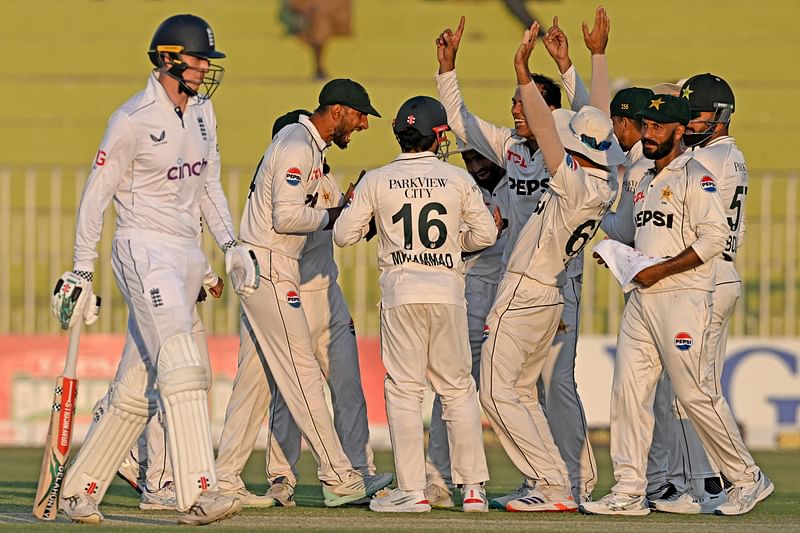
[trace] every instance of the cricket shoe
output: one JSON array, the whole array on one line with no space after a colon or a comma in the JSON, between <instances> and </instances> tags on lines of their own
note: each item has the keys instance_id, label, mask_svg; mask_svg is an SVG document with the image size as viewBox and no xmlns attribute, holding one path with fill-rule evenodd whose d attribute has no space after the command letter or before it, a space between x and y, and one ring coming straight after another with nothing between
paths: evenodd
<instances>
[{"instance_id":1,"label":"cricket shoe","mask_svg":"<svg viewBox=\"0 0 800 533\"><path fill-rule=\"evenodd\" d=\"M708 514L713 513L716 508L727 500L725 490L713 495L705 493L702 497L696 497L691 490L681 493L676 493L667 498L655 500L650 502L650 506L657 511L678 514Z\"/></svg>"},{"instance_id":2,"label":"cricket shoe","mask_svg":"<svg viewBox=\"0 0 800 533\"><path fill-rule=\"evenodd\" d=\"M295 487L291 484L286 476L279 476L273 480L270 487L267 491L264 496L272 498L277 506L288 507L292 507L296 506L296 502L294 501Z\"/></svg>"},{"instance_id":3,"label":"cricket shoe","mask_svg":"<svg viewBox=\"0 0 800 533\"><path fill-rule=\"evenodd\" d=\"M231 489L225 489L219 488L217 489L219 493L225 496L238 499L242 507L249 507L268 508L276 505L276 501L268 494L261 496L252 493L243 486Z\"/></svg>"},{"instance_id":4,"label":"cricket shoe","mask_svg":"<svg viewBox=\"0 0 800 533\"><path fill-rule=\"evenodd\" d=\"M366 475L356 471L351 471L350 475L340 483L335 485L331 485L327 483L322 484L324 503L325 507L336 507L368 497L390 484L394 478L393 474L388 473L373 475Z\"/></svg>"},{"instance_id":5,"label":"cricket shoe","mask_svg":"<svg viewBox=\"0 0 800 533\"><path fill-rule=\"evenodd\" d=\"M647 493L648 505L651 509L655 509L655 505L654 502L658 500L668 500L680 496L681 492L672 482L666 482L662 485L653 491Z\"/></svg>"},{"instance_id":6,"label":"cricket shoe","mask_svg":"<svg viewBox=\"0 0 800 533\"><path fill-rule=\"evenodd\" d=\"M174 483L169 482L159 490L154 492L145 489L142 493L139 505L139 509L144 510L175 510L177 503Z\"/></svg>"},{"instance_id":7,"label":"cricket shoe","mask_svg":"<svg viewBox=\"0 0 800 533\"><path fill-rule=\"evenodd\" d=\"M185 525L194 525L196 526L208 524L226 519L238 513L242 508L242 503L238 498L226 495L216 490L208 490L201 493L189 510L181 514L177 521L178 524Z\"/></svg>"},{"instance_id":8,"label":"cricket shoe","mask_svg":"<svg viewBox=\"0 0 800 533\"><path fill-rule=\"evenodd\" d=\"M430 483L424 491L425 497L433 508L452 508L456 506L453 500L451 491L444 485L436 483Z\"/></svg>"},{"instance_id":9,"label":"cricket shoe","mask_svg":"<svg viewBox=\"0 0 800 533\"><path fill-rule=\"evenodd\" d=\"M385 496L373 499L370 503L370 510L377 512L408 512L412 513L427 512L431 511L431 506L425 496L424 491L404 491L399 489L395 489Z\"/></svg>"},{"instance_id":10,"label":"cricket shoe","mask_svg":"<svg viewBox=\"0 0 800 533\"><path fill-rule=\"evenodd\" d=\"M117 476L128 484L139 493L142 494L142 488L139 483L140 465L130 452L126 455L125 459L118 469Z\"/></svg>"},{"instance_id":11,"label":"cricket shoe","mask_svg":"<svg viewBox=\"0 0 800 533\"><path fill-rule=\"evenodd\" d=\"M492 509L498 509L505 510L508 503L514 500L531 496L536 494L535 489L536 482L532 480L526 479L521 486L513 492L501 497L495 498L490 501L489 506Z\"/></svg>"},{"instance_id":12,"label":"cricket shoe","mask_svg":"<svg viewBox=\"0 0 800 533\"><path fill-rule=\"evenodd\" d=\"M650 514L650 510L645 496L633 496L625 494L612 492L596 502L585 502L579 506L580 511L585 514L612 515L643 516Z\"/></svg>"},{"instance_id":13,"label":"cricket shoe","mask_svg":"<svg viewBox=\"0 0 800 533\"><path fill-rule=\"evenodd\" d=\"M728 489L727 494L727 501L718 506L713 512L717 515L732 516L745 514L754 508L756 504L762 501L772 494L774 490L774 485L764 473L759 471L759 477L755 482L745 485L735 485Z\"/></svg>"},{"instance_id":14,"label":"cricket shoe","mask_svg":"<svg viewBox=\"0 0 800 533\"><path fill-rule=\"evenodd\" d=\"M577 504L569 491L563 487L555 485L538 485L527 496L509 501L506 506L506 510L512 512L576 512L578 508Z\"/></svg>"},{"instance_id":15,"label":"cricket shoe","mask_svg":"<svg viewBox=\"0 0 800 533\"><path fill-rule=\"evenodd\" d=\"M462 508L464 512L488 512L489 508L486 493L483 484L467 484L462 487Z\"/></svg>"},{"instance_id":16,"label":"cricket shoe","mask_svg":"<svg viewBox=\"0 0 800 533\"><path fill-rule=\"evenodd\" d=\"M60 496L59 509L70 519L74 522L92 524L99 524L104 518L98 509L98 505L92 497L82 492L81 492L69 497Z\"/></svg>"}]
</instances>

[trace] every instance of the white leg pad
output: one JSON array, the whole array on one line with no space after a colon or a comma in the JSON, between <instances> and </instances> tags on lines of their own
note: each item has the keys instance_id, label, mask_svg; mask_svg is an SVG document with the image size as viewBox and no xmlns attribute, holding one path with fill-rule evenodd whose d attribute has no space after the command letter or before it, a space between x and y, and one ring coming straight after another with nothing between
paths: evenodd
<instances>
[{"instance_id":1,"label":"white leg pad","mask_svg":"<svg viewBox=\"0 0 800 533\"><path fill-rule=\"evenodd\" d=\"M111 402L107 409L95 409L95 419L84 443L68 470L65 476L62 492L65 497L83 492L89 495L99 504L122 461L133 443L143 430L149 417L149 403L143 392L144 383L130 383L126 380L115 384L111 393Z\"/></svg>"},{"instance_id":2,"label":"white leg pad","mask_svg":"<svg viewBox=\"0 0 800 533\"><path fill-rule=\"evenodd\" d=\"M175 482L178 511L187 511L202 491L215 488L217 483L214 462L207 398L208 375L194 341L189 335L178 335L169 339L161 348L158 364L158 385L161 395L167 422L168 446Z\"/></svg>"}]
</instances>

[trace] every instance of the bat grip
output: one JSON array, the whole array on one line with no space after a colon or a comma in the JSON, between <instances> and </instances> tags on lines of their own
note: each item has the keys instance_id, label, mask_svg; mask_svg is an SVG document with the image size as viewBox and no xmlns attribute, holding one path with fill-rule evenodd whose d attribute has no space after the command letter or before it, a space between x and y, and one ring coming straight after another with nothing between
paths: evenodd
<instances>
[{"instance_id":1,"label":"bat grip","mask_svg":"<svg viewBox=\"0 0 800 533\"><path fill-rule=\"evenodd\" d=\"M64 377L74 379L76 375L77 357L82 321L80 320L76 320L74 325L70 329L69 342L63 375Z\"/></svg>"}]
</instances>

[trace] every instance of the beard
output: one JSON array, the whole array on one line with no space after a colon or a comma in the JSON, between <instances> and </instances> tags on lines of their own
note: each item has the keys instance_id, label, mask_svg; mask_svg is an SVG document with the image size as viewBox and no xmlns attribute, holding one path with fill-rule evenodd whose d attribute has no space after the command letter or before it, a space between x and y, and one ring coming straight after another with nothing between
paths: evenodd
<instances>
[{"instance_id":1,"label":"beard","mask_svg":"<svg viewBox=\"0 0 800 533\"><path fill-rule=\"evenodd\" d=\"M333 141L336 146L341 149L346 149L348 145L349 141L349 133L346 131L345 126L340 124L341 125L337 125L333 133Z\"/></svg>"},{"instance_id":2,"label":"beard","mask_svg":"<svg viewBox=\"0 0 800 533\"><path fill-rule=\"evenodd\" d=\"M675 143L674 138L671 137L662 143L658 144L652 141L642 141L643 153L646 158L653 160L657 160L661 159L670 153L674 149Z\"/></svg>"}]
</instances>

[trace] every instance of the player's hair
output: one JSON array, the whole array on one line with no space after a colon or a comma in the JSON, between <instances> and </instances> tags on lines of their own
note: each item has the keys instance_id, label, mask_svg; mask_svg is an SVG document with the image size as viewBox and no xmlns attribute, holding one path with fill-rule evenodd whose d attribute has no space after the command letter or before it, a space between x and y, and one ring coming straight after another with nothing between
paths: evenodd
<instances>
[{"instance_id":1,"label":"player's hair","mask_svg":"<svg viewBox=\"0 0 800 533\"><path fill-rule=\"evenodd\" d=\"M430 149L437 139L436 135L424 135L416 129L411 127L407 127L396 133L396 137L403 153L418 151L425 151Z\"/></svg>"},{"instance_id":2,"label":"player's hair","mask_svg":"<svg viewBox=\"0 0 800 533\"><path fill-rule=\"evenodd\" d=\"M559 110L562 106L561 101L562 101L561 90L558 84L551 78L542 74L536 73L531 73L531 77L535 84L541 86L541 94L547 105Z\"/></svg>"}]
</instances>

